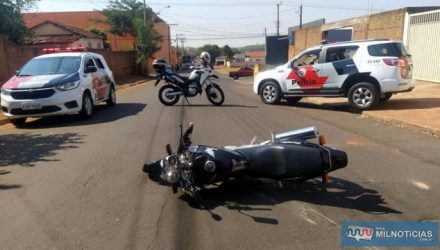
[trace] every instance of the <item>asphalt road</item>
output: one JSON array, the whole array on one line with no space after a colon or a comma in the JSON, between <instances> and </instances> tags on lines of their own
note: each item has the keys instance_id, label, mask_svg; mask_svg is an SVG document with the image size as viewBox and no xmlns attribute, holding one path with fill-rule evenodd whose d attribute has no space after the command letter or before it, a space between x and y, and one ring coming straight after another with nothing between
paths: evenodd
<instances>
[{"instance_id":1,"label":"asphalt road","mask_svg":"<svg viewBox=\"0 0 440 250\"><path fill-rule=\"evenodd\" d=\"M171 107L161 105L157 97L158 88L154 88L151 83L137 86L118 92L118 105L110 108L100 104L93 119L83 121L74 116L40 119L28 123L25 129L16 129L8 125L0 126L0 248L5 249L272 249L340 249L341 230L339 225L344 221L401 221L440 220L439 191L440 142L438 138L390 125L342 110L337 111L310 104L300 104L296 107L284 105L272 106L262 104L258 97L252 93L251 86L225 78L218 81L227 96L223 107L210 106L205 96L190 99L191 106L185 103ZM202 194L207 205L207 210L195 209L185 196L172 194L169 187L161 186L141 171L144 160L162 158L164 143L177 144L179 122L186 124L194 121L193 143L220 146L246 144L256 135L260 141L270 138L270 131L280 132L311 125L318 126L330 145L348 151L349 167L332 173L329 185L325 187L317 180L299 184L286 184L282 190L272 183L230 182L211 187Z\"/></svg>"}]
</instances>

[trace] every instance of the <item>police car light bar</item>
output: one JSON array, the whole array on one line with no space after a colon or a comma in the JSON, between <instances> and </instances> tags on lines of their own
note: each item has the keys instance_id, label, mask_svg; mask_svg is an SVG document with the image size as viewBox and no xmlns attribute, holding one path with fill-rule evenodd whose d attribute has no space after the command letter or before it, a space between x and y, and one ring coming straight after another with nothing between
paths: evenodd
<instances>
[{"instance_id":1,"label":"police car light bar","mask_svg":"<svg viewBox=\"0 0 440 250\"><path fill-rule=\"evenodd\" d=\"M48 48L44 48L43 51L45 53L51 53L68 52L83 52L87 51L85 47L79 46L77 47L67 47L59 48L61 47Z\"/></svg>"}]
</instances>

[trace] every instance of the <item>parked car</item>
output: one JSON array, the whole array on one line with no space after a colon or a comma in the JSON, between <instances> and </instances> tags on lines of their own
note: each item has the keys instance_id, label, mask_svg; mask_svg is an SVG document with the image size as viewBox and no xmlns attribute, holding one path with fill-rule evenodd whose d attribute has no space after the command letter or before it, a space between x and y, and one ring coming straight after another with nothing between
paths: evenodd
<instances>
[{"instance_id":1,"label":"parked car","mask_svg":"<svg viewBox=\"0 0 440 250\"><path fill-rule=\"evenodd\" d=\"M260 95L262 102L269 104L276 104L283 98L292 103L298 102L303 97L310 96L333 97L347 97L350 104L358 110L366 110L372 108L381 102L387 101L395 93L413 91L415 82L412 78L412 64L411 57L401 42L386 40L364 40L321 45L306 50L285 64L274 69L260 73L255 77L253 89L256 94Z\"/></svg>"},{"instance_id":2,"label":"parked car","mask_svg":"<svg viewBox=\"0 0 440 250\"><path fill-rule=\"evenodd\" d=\"M239 77L246 77L253 76L254 74L254 69L251 67L245 66L247 67L240 67L240 69L236 71L233 71L229 72L229 77L231 77L235 80L239 79Z\"/></svg>"},{"instance_id":3,"label":"parked car","mask_svg":"<svg viewBox=\"0 0 440 250\"><path fill-rule=\"evenodd\" d=\"M3 85L1 89L1 106L3 114L8 118L10 122L17 126L23 125L28 117L37 117L67 114L79 114L85 118L90 118L93 114L93 105L105 101L110 107L116 104L115 82L112 71L109 68L104 58L98 54L82 51L80 47L79 49L62 50L58 49L48 49L45 51L51 53L36 57L27 62L14 76Z\"/></svg>"}]
</instances>

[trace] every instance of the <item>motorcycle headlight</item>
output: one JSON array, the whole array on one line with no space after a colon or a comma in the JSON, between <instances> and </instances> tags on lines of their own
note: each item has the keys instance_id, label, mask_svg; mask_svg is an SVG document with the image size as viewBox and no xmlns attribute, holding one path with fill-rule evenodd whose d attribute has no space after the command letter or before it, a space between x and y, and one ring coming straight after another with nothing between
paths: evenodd
<instances>
[{"instance_id":1,"label":"motorcycle headlight","mask_svg":"<svg viewBox=\"0 0 440 250\"><path fill-rule=\"evenodd\" d=\"M78 87L80 83L80 81L75 81L77 82L70 82L60 85L56 87L58 90L65 91L74 89Z\"/></svg>"},{"instance_id":2,"label":"motorcycle headlight","mask_svg":"<svg viewBox=\"0 0 440 250\"><path fill-rule=\"evenodd\" d=\"M12 92L8 89L1 88L1 94L6 95L10 95L11 93Z\"/></svg>"},{"instance_id":3,"label":"motorcycle headlight","mask_svg":"<svg viewBox=\"0 0 440 250\"><path fill-rule=\"evenodd\" d=\"M176 170L172 169L170 169L166 174L166 178L168 182L173 183L177 182L179 178L179 176Z\"/></svg>"}]
</instances>

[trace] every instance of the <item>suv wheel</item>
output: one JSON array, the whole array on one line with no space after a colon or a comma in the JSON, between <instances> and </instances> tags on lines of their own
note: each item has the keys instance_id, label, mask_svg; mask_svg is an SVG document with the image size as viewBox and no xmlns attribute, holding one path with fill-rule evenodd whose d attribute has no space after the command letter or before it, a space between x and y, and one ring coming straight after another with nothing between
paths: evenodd
<instances>
[{"instance_id":1,"label":"suv wheel","mask_svg":"<svg viewBox=\"0 0 440 250\"><path fill-rule=\"evenodd\" d=\"M233 78L234 80L238 80L239 78L239 76L238 75L234 75Z\"/></svg>"},{"instance_id":2,"label":"suv wheel","mask_svg":"<svg viewBox=\"0 0 440 250\"><path fill-rule=\"evenodd\" d=\"M266 84L265 82L261 88L260 95L262 101L267 104L278 104L281 98L281 91L278 85L279 84L277 84L273 82L267 82Z\"/></svg>"},{"instance_id":3,"label":"suv wheel","mask_svg":"<svg viewBox=\"0 0 440 250\"><path fill-rule=\"evenodd\" d=\"M8 121L16 127L18 128L23 127L25 123L27 118L17 118L13 119L8 119Z\"/></svg>"},{"instance_id":4,"label":"suv wheel","mask_svg":"<svg viewBox=\"0 0 440 250\"><path fill-rule=\"evenodd\" d=\"M82 100L82 107L80 113L81 117L85 118L86 119L92 117L93 113L93 102L89 92L84 92Z\"/></svg>"},{"instance_id":5,"label":"suv wheel","mask_svg":"<svg viewBox=\"0 0 440 250\"><path fill-rule=\"evenodd\" d=\"M367 110L372 108L377 105L378 102L380 98L379 92L377 88L371 83L367 82L361 82L356 84L351 87L348 93L348 99L351 106L358 110Z\"/></svg>"}]
</instances>

